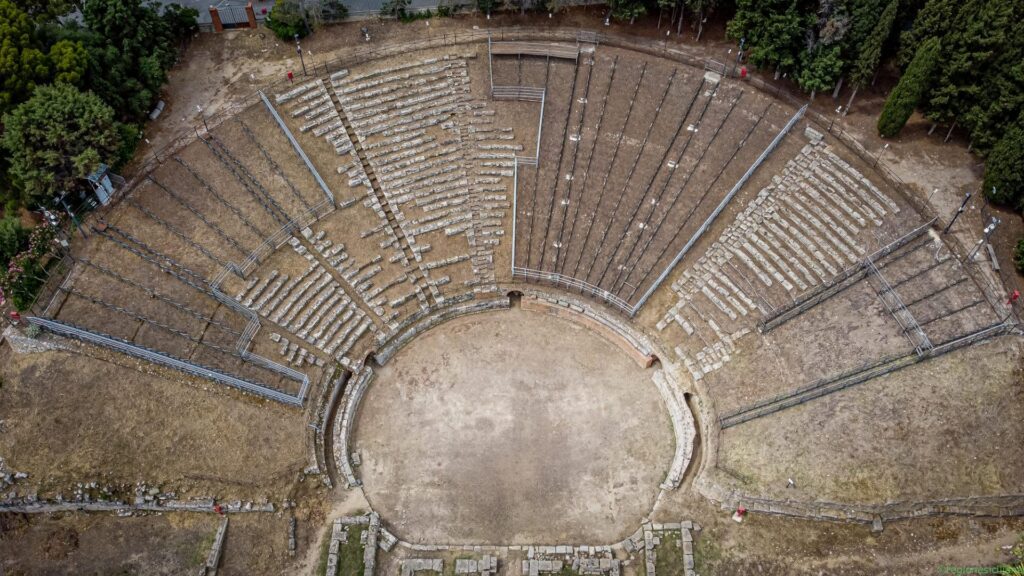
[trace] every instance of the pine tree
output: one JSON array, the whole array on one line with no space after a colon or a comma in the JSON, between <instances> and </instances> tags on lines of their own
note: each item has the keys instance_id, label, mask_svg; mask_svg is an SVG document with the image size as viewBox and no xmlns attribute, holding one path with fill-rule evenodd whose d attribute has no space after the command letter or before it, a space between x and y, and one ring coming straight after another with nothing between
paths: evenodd
<instances>
[{"instance_id":1,"label":"pine tree","mask_svg":"<svg viewBox=\"0 0 1024 576\"><path fill-rule=\"evenodd\" d=\"M812 54L807 56L808 60L803 67L797 79L798 83L803 90L810 91L812 100L816 92L828 89L834 85L842 71L842 61L840 57L840 46L836 45L831 47L821 47Z\"/></svg>"},{"instance_id":2,"label":"pine tree","mask_svg":"<svg viewBox=\"0 0 1024 576\"><path fill-rule=\"evenodd\" d=\"M19 8L14 0L0 0L0 114L12 108L29 97L36 84L46 81L49 71L48 60L34 40L35 24L28 14Z\"/></svg>"},{"instance_id":3,"label":"pine tree","mask_svg":"<svg viewBox=\"0 0 1024 576\"><path fill-rule=\"evenodd\" d=\"M960 12L961 0L928 0L924 6L913 20L913 26L901 34L899 51L897 60L901 68L905 68L914 57L919 47L927 38L934 37L944 38L956 23L956 18Z\"/></svg>"},{"instance_id":4,"label":"pine tree","mask_svg":"<svg viewBox=\"0 0 1024 576\"><path fill-rule=\"evenodd\" d=\"M1010 33L982 78L966 109L959 113L958 119L969 131L974 148L983 154L992 148L1005 132L1009 119L1024 117L1024 7L1018 6L1018 13L1013 16Z\"/></svg>"},{"instance_id":5,"label":"pine tree","mask_svg":"<svg viewBox=\"0 0 1024 576\"><path fill-rule=\"evenodd\" d=\"M102 162L112 162L117 155L121 142L121 136L114 118L114 111L93 93L80 91L71 85L39 86L31 98L3 117L5 130L0 141L11 157L10 174L24 194L23 198L29 205L48 205L56 193L73 189Z\"/></svg>"},{"instance_id":6,"label":"pine tree","mask_svg":"<svg viewBox=\"0 0 1024 576\"><path fill-rule=\"evenodd\" d=\"M921 100L927 88L930 77L937 66L941 48L941 44L938 38L930 38L922 43L910 64L897 85L890 94L879 118L878 125L879 134L884 137L891 137L897 135L903 127Z\"/></svg>"},{"instance_id":7,"label":"pine tree","mask_svg":"<svg viewBox=\"0 0 1024 576\"><path fill-rule=\"evenodd\" d=\"M1010 206L1019 209L1024 209L1024 141L1024 117L1017 124L1009 128L994 147L986 160L985 174L983 182L983 190L993 202Z\"/></svg>"},{"instance_id":8,"label":"pine tree","mask_svg":"<svg viewBox=\"0 0 1024 576\"><path fill-rule=\"evenodd\" d=\"M628 20L630 24L634 23L636 18L646 13L646 7L642 0L611 0L610 7L612 16L617 20L624 21Z\"/></svg>"},{"instance_id":9,"label":"pine tree","mask_svg":"<svg viewBox=\"0 0 1024 576\"><path fill-rule=\"evenodd\" d=\"M748 46L748 60L754 65L760 67L775 67L777 77L784 71L795 71L805 49L805 32L817 21L814 12L801 5L798 0L737 0L736 16L727 24L727 33L731 38L738 39L745 38Z\"/></svg>"},{"instance_id":10,"label":"pine tree","mask_svg":"<svg viewBox=\"0 0 1024 576\"><path fill-rule=\"evenodd\" d=\"M863 88L873 76L880 62L884 43L889 36L896 16L899 0L891 0L878 19L870 34L863 42L859 55L853 65L850 78L854 88L846 107L847 112L852 105L857 91Z\"/></svg>"},{"instance_id":11,"label":"pine tree","mask_svg":"<svg viewBox=\"0 0 1024 576\"><path fill-rule=\"evenodd\" d=\"M1009 34L1013 5L1003 0L969 0L964 3L958 18L958 26L944 37L942 54L936 76L929 91L927 103L922 106L927 117L935 122L947 124L961 119L962 115L987 96L980 91L993 67L1003 58L1002 53Z\"/></svg>"}]
</instances>

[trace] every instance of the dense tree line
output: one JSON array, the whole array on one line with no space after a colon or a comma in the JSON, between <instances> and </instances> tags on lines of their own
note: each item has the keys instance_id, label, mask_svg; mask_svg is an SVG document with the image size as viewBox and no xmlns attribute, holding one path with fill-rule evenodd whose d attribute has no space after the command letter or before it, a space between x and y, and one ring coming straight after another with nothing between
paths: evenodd
<instances>
[{"instance_id":1,"label":"dense tree line","mask_svg":"<svg viewBox=\"0 0 1024 576\"><path fill-rule=\"evenodd\" d=\"M726 4L724 0L609 0L609 16L624 21L634 21L637 17L658 9L660 27L667 11L670 25L681 30L685 20L699 34L704 15L716 9L725 13L728 36L739 42L751 66L773 71L776 78L788 77L811 96L830 89L837 95L847 87L846 111L854 104L857 93L874 82L879 70L887 65L900 74L900 81L890 94L877 126L883 137L896 137L916 109L937 128L960 129L969 135L971 149L986 159L985 191L994 200L1024 210L1024 178L1021 174L1024 143L1024 2L1000 0L735 0L735 4Z\"/></svg>"},{"instance_id":2,"label":"dense tree line","mask_svg":"<svg viewBox=\"0 0 1024 576\"><path fill-rule=\"evenodd\" d=\"M143 5L140 0L84 0L78 17L68 17L68 12L77 8L69 2L50 0L0 0L0 141L6 152L0 165L0 197L8 208L46 206L57 193L81 186L81 179L103 162L117 166L129 160L139 139L141 125L158 97L168 69L174 64L181 41L197 30L195 10L174 6Z\"/></svg>"},{"instance_id":3,"label":"dense tree line","mask_svg":"<svg viewBox=\"0 0 1024 576\"><path fill-rule=\"evenodd\" d=\"M141 136L141 128L167 77L167 71L175 62L181 42L197 30L197 11L176 6L142 5L141 0L85 0L76 5L68 0L0 0L0 202L3 208L0 229L0 303L9 302L20 310L29 305L43 282L58 223L46 222L29 231L22 225L18 209L52 207L56 196L85 186L84 178L103 162L118 167L130 159Z\"/></svg>"}]
</instances>

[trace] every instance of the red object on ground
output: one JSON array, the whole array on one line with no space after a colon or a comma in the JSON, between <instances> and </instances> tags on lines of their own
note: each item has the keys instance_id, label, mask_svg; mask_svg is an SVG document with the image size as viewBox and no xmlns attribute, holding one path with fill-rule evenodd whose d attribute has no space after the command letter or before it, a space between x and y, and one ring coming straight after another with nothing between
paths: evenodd
<instances>
[{"instance_id":1,"label":"red object on ground","mask_svg":"<svg viewBox=\"0 0 1024 576\"><path fill-rule=\"evenodd\" d=\"M745 507L741 506L739 508L738 506L737 511L736 511L738 515L743 516L745 515L747 511Z\"/></svg>"},{"instance_id":2,"label":"red object on ground","mask_svg":"<svg viewBox=\"0 0 1024 576\"><path fill-rule=\"evenodd\" d=\"M21 318L20 314L16 311L11 311L9 315L12 321L17 322L15 323L20 322Z\"/></svg>"},{"instance_id":3,"label":"red object on ground","mask_svg":"<svg viewBox=\"0 0 1024 576\"><path fill-rule=\"evenodd\" d=\"M267 14L267 10L265 7L261 9L261 14L265 15Z\"/></svg>"},{"instance_id":4,"label":"red object on ground","mask_svg":"<svg viewBox=\"0 0 1024 576\"><path fill-rule=\"evenodd\" d=\"M214 507L214 511L219 514L224 515L223 509L221 505L215 503Z\"/></svg>"},{"instance_id":5,"label":"red object on ground","mask_svg":"<svg viewBox=\"0 0 1024 576\"><path fill-rule=\"evenodd\" d=\"M1018 290L1014 290L1011 294L1007 303L1012 305L1014 303L1019 299L1020 295L1020 291Z\"/></svg>"},{"instance_id":6,"label":"red object on ground","mask_svg":"<svg viewBox=\"0 0 1024 576\"><path fill-rule=\"evenodd\" d=\"M287 72L287 77L290 83L291 81L292 83L294 76L292 70Z\"/></svg>"},{"instance_id":7,"label":"red object on ground","mask_svg":"<svg viewBox=\"0 0 1024 576\"><path fill-rule=\"evenodd\" d=\"M747 76L747 69L744 65L740 70L740 77L742 78L746 78Z\"/></svg>"}]
</instances>

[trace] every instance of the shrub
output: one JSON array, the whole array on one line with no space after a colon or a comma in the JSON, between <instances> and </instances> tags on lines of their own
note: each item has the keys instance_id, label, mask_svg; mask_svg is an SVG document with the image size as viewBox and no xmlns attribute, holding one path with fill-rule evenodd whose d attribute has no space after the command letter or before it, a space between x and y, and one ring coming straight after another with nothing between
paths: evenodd
<instances>
[{"instance_id":1,"label":"shrub","mask_svg":"<svg viewBox=\"0 0 1024 576\"><path fill-rule=\"evenodd\" d=\"M332 21L345 20L348 16L348 8L339 0L326 0L321 3L321 13L324 20Z\"/></svg>"},{"instance_id":2,"label":"shrub","mask_svg":"<svg viewBox=\"0 0 1024 576\"><path fill-rule=\"evenodd\" d=\"M23 311L31 305L38 291L45 284L46 272L44 266L51 252L58 226L44 223L32 230L26 249L10 259L6 267L0 270L0 303L9 298L16 310Z\"/></svg>"},{"instance_id":3,"label":"shrub","mask_svg":"<svg viewBox=\"0 0 1024 576\"><path fill-rule=\"evenodd\" d=\"M407 11L411 0L385 0L382 4L380 10L381 16L388 16L399 19L404 20L407 18Z\"/></svg>"},{"instance_id":4,"label":"shrub","mask_svg":"<svg viewBox=\"0 0 1024 576\"><path fill-rule=\"evenodd\" d=\"M1013 263L1018 272L1024 274L1024 238L1021 238L1015 246L1013 253Z\"/></svg>"},{"instance_id":5,"label":"shrub","mask_svg":"<svg viewBox=\"0 0 1024 576\"><path fill-rule=\"evenodd\" d=\"M0 222L0 256L3 262L7 262L27 247L30 231L23 227L16 213L8 213Z\"/></svg>"},{"instance_id":6,"label":"shrub","mask_svg":"<svg viewBox=\"0 0 1024 576\"><path fill-rule=\"evenodd\" d=\"M420 20L428 20L434 16L430 9L424 9L426 10L418 11L406 12L404 16L400 17L400 20L404 23L408 23Z\"/></svg>"},{"instance_id":7,"label":"shrub","mask_svg":"<svg viewBox=\"0 0 1024 576\"><path fill-rule=\"evenodd\" d=\"M456 3L446 0L442 0L437 7L437 17L454 17L462 8L462 6Z\"/></svg>"},{"instance_id":8,"label":"shrub","mask_svg":"<svg viewBox=\"0 0 1024 576\"><path fill-rule=\"evenodd\" d=\"M308 32L305 22L303 10L297 0L276 0L275 4L265 20L266 26L274 32L277 37L283 40L291 40L297 35L301 38L306 36Z\"/></svg>"}]
</instances>

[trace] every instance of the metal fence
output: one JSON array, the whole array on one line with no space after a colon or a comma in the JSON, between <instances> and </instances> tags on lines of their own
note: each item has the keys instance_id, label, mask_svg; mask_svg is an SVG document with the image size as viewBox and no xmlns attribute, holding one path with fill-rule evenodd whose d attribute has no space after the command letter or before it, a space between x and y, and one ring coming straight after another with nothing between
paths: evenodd
<instances>
[{"instance_id":1,"label":"metal fence","mask_svg":"<svg viewBox=\"0 0 1024 576\"><path fill-rule=\"evenodd\" d=\"M541 88L525 86L501 85L494 85L492 89L491 95L494 100L513 100L539 102L543 100L545 93L545 89Z\"/></svg>"},{"instance_id":2,"label":"metal fence","mask_svg":"<svg viewBox=\"0 0 1024 576\"><path fill-rule=\"evenodd\" d=\"M635 314L646 302L658 287L662 284L669 274L679 263L713 223L733 198L765 160L771 155L785 136L790 132L792 128L803 116L807 109L807 105L803 105L780 131L730 190L704 222L692 236L675 257L636 304L631 315Z\"/></svg>"},{"instance_id":3,"label":"metal fence","mask_svg":"<svg viewBox=\"0 0 1024 576\"><path fill-rule=\"evenodd\" d=\"M707 60L703 56L666 40L658 41L647 38L605 34L600 31L577 28L553 27L505 27L496 29L457 31L432 36L414 41L369 47L361 45L344 54L325 62L312 62L308 64L311 76L326 76L345 68L384 58L404 55L419 50L495 41L538 40L576 42L583 36L592 42L646 53L702 68ZM124 190L130 189L178 151L197 139L201 133L213 130L223 122L260 101L259 92L270 94L289 84L287 78L283 78L251 87L249 80L241 79L225 87L225 92L245 94L224 108L213 114L207 115L189 131L163 146L144 155L127 170L128 182ZM768 85L767 90L782 90ZM102 211L109 211L116 201Z\"/></svg>"},{"instance_id":4,"label":"metal fence","mask_svg":"<svg viewBox=\"0 0 1024 576\"><path fill-rule=\"evenodd\" d=\"M770 313L764 316L758 324L759 331L765 333L812 308L841 291L852 282L864 277L868 270L868 262L877 261L891 254L922 235L935 224L937 220L933 219L874 252L860 262L841 271L832 278L806 291L795 298L791 303L775 309Z\"/></svg>"},{"instance_id":5,"label":"metal fence","mask_svg":"<svg viewBox=\"0 0 1024 576\"><path fill-rule=\"evenodd\" d=\"M998 322L973 332L956 337L933 347L923 352L891 355L881 359L871 360L855 368L833 376L820 379L808 385L777 395L727 413L720 416L719 422L722 429L734 426L796 406L821 397L896 371L909 366L982 341L1020 330L1020 325L1004 322Z\"/></svg>"},{"instance_id":6,"label":"metal fence","mask_svg":"<svg viewBox=\"0 0 1024 576\"><path fill-rule=\"evenodd\" d=\"M319 173L293 135L291 131L283 120L263 91L258 91L257 93L267 109L271 114L280 128L284 133L296 152L304 163L325 195L326 199L330 204L334 205L335 200L332 192L324 181Z\"/></svg>"},{"instance_id":7,"label":"metal fence","mask_svg":"<svg viewBox=\"0 0 1024 576\"><path fill-rule=\"evenodd\" d=\"M601 288L575 278L563 275L558 273L513 266L512 270L513 278L521 278L529 280L538 280L550 282L554 284L577 290L601 299L618 308L631 317L636 311L629 303L612 293Z\"/></svg>"},{"instance_id":8,"label":"metal fence","mask_svg":"<svg viewBox=\"0 0 1024 576\"><path fill-rule=\"evenodd\" d=\"M300 394L293 395L230 375L195 363L182 360L126 341L115 337L83 329L70 324L49 319L36 317L26 318L30 323L60 335L69 337L115 350L134 357L178 370L292 406L301 406L308 387L308 377L296 378L301 383Z\"/></svg>"}]
</instances>

